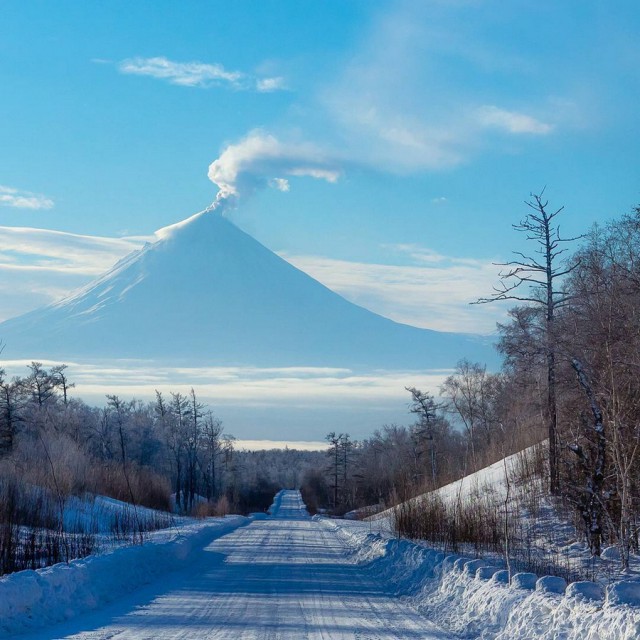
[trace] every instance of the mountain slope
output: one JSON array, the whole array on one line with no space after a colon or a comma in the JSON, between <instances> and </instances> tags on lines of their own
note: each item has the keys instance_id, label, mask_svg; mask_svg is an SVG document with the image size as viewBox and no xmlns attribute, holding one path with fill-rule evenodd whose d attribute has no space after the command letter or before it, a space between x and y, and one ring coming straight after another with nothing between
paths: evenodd
<instances>
[{"instance_id":1,"label":"mountain slope","mask_svg":"<svg viewBox=\"0 0 640 640\"><path fill-rule=\"evenodd\" d=\"M496 360L489 345L471 336L423 330L394 322L350 303L279 257L216 213L200 213L181 223L158 231L159 240L124 258L100 278L62 301L0 324L0 336L7 346L5 356L12 358L150 358L167 361L216 365L373 367L378 368L429 368L450 367L460 358Z\"/></svg>"}]
</instances>

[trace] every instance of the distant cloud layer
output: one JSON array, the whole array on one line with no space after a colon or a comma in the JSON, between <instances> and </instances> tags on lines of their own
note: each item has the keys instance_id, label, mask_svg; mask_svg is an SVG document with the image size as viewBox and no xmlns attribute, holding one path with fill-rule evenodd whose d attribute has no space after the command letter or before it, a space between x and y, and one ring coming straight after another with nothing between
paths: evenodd
<instances>
[{"instance_id":1,"label":"distant cloud layer","mask_svg":"<svg viewBox=\"0 0 640 640\"><path fill-rule=\"evenodd\" d=\"M53 200L45 196L0 185L0 206L4 206L22 209L28 209L35 210L52 208L54 204Z\"/></svg>"},{"instance_id":2,"label":"distant cloud layer","mask_svg":"<svg viewBox=\"0 0 640 640\"><path fill-rule=\"evenodd\" d=\"M469 259L444 256L415 245L397 245L388 249L390 256L407 255L411 261L411 265L361 263L316 256L281 255L291 263L349 300L398 322L435 330L489 334L495 330L496 321L501 319L504 309L489 305L479 306L468 304L477 299L479 292L490 292L499 275L499 268L487 260Z\"/></svg>"},{"instance_id":3,"label":"distant cloud layer","mask_svg":"<svg viewBox=\"0 0 640 640\"><path fill-rule=\"evenodd\" d=\"M167 395L170 391L188 394L192 387L196 390L200 401L213 406L216 414L225 424L233 424L233 434L240 438L239 448L270 448L274 446L301 446L290 441L272 442L273 433L292 435L298 442L307 440L303 448L316 448L318 438L327 431L327 425L337 424L356 438L368 437L374 427L414 420L408 409L409 396L404 387L413 386L436 394L451 370L357 372L348 369L310 368L187 367L178 368L165 366L161 361L154 361L151 367L148 361L112 361L89 363L67 361L69 377L76 385L72 396L103 406L105 393L141 400L154 400L156 389ZM4 359L2 364L9 376L24 374L29 361ZM44 360L45 368L61 363Z\"/></svg>"},{"instance_id":4,"label":"distant cloud layer","mask_svg":"<svg viewBox=\"0 0 640 640\"><path fill-rule=\"evenodd\" d=\"M404 387L419 384L422 389L436 392L451 370L397 371L380 371L364 373L348 369L319 368L195 367L168 367L158 360L151 369L146 361L111 362L92 363L67 362L77 384L76 393L84 398L103 398L106 393L139 398L153 398L156 390L188 393L191 387L196 387L201 400L214 403L218 408L233 405L262 408L286 403L290 407L298 406L302 408L321 405L330 399L337 404L355 405L363 403L397 401L406 406L407 394ZM7 360L2 363L10 373L19 373L29 361ZM55 362L43 360L46 367Z\"/></svg>"},{"instance_id":5,"label":"distant cloud layer","mask_svg":"<svg viewBox=\"0 0 640 640\"><path fill-rule=\"evenodd\" d=\"M196 61L188 62L176 62L160 56L148 58L138 57L122 60L118 66L121 73L135 75L148 76L166 81L172 84L190 87L203 87L224 86L237 90L252 90L265 93L285 89L285 80L281 77L257 77L238 71L228 71L219 63L204 63Z\"/></svg>"}]
</instances>

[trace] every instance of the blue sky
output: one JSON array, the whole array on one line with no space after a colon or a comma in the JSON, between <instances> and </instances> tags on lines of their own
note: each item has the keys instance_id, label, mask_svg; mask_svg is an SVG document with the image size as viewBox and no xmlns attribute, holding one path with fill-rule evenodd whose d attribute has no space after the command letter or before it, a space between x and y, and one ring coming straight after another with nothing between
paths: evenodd
<instances>
[{"instance_id":1,"label":"blue sky","mask_svg":"<svg viewBox=\"0 0 640 640\"><path fill-rule=\"evenodd\" d=\"M0 2L0 268L1 320L55 299L106 270L114 261L153 237L153 232L210 205L220 188L234 203L224 213L248 233L350 299L397 320L435 329L490 332L505 310L494 306L471 307L466 303L488 292L498 273L491 261L505 259L525 242L510 227L526 213L524 199L545 185L553 205L565 205L563 231L571 235L625 212L640 202L640 129L637 102L640 95L640 7L636 1L556 0L322 0L97 2L4 0ZM398 377L397 389L412 380Z\"/></svg>"},{"instance_id":2,"label":"blue sky","mask_svg":"<svg viewBox=\"0 0 640 640\"><path fill-rule=\"evenodd\" d=\"M525 211L523 199L546 184L551 203L565 206L564 227L569 234L624 212L640 200L637 97L640 93L640 10L635 2L608 3L595 1L552 2L459 0L335 1L321 2L3 2L0 47L0 225L46 229L110 238L145 236L210 204L219 188L207 178L208 166L227 149L231 165L253 180L228 214L239 226L315 275L358 301L388 315L409 295L398 290L385 306L383 292L364 291L361 281L345 282L345 262L403 267L417 292L431 297L433 288L419 289L425 279L448 290L458 281L455 309L467 318L460 323L398 310L396 319L437 328L490 331L499 312L461 310L467 297L496 278L490 265L524 242L509 228ZM27 284L14 293L2 316L14 315L58 295L100 270L79 261L41 278L39 296ZM46 254L5 249L13 264L65 262L66 252L52 248L62 237L53 237ZM251 139L278 145L279 161L251 157ZM295 174L295 162L331 170L335 181ZM477 277L446 277L464 261ZM104 269L117 251L100 262ZM369 279L380 281L379 268Z\"/></svg>"}]
</instances>

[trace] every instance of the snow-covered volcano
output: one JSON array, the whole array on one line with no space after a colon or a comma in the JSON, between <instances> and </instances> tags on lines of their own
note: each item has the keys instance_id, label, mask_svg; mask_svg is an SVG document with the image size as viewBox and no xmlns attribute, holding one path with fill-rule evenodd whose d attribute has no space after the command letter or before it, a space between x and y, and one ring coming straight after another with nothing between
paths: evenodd
<instances>
[{"instance_id":1,"label":"snow-covered volcano","mask_svg":"<svg viewBox=\"0 0 640 640\"><path fill-rule=\"evenodd\" d=\"M139 358L197 365L294 366L322 366L358 368L429 368L451 367L462 357L484 361L496 359L486 341L472 336L431 331L397 323L351 303L282 259L218 214L204 212L158 232L158 240L125 257L100 278L61 301L0 324L0 337L6 345L5 357L48 359Z\"/></svg>"}]
</instances>

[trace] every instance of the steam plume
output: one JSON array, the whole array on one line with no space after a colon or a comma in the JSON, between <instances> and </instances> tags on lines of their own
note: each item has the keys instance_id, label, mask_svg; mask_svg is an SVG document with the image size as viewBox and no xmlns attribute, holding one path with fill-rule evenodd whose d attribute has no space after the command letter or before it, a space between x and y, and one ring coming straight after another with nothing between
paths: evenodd
<instances>
[{"instance_id":1,"label":"steam plume","mask_svg":"<svg viewBox=\"0 0 640 640\"><path fill-rule=\"evenodd\" d=\"M340 172L336 165L325 157L316 147L305 143L291 144L282 143L274 136L261 131L253 131L237 144L229 145L215 161L209 166L208 177L219 189L216 199L209 209L218 209L222 206L226 206L240 197L250 195L259 189L271 186L282 191L288 191L290 187L288 179L283 176L307 176L332 182L339 178Z\"/></svg>"}]
</instances>

